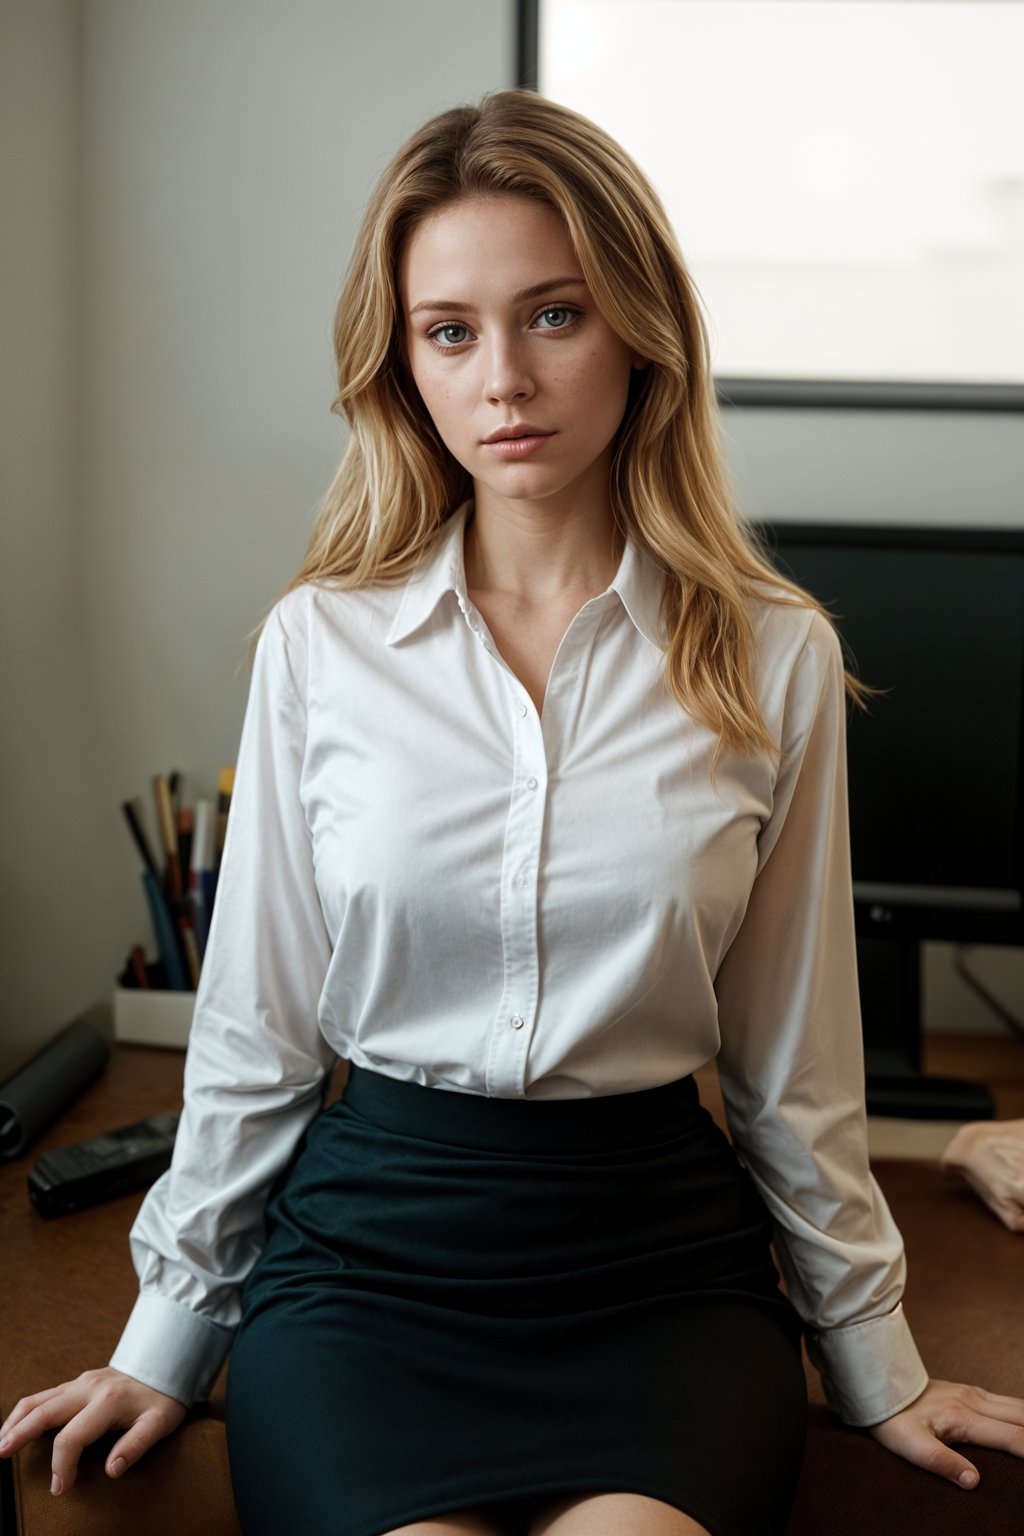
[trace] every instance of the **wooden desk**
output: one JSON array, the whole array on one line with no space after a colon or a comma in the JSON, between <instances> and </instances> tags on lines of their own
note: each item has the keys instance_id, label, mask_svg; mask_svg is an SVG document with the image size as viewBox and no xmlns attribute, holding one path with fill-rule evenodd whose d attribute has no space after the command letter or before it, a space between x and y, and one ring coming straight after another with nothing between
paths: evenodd
<instances>
[{"instance_id":1,"label":"wooden desk","mask_svg":"<svg viewBox=\"0 0 1024 1536\"><path fill-rule=\"evenodd\" d=\"M0 1166L0 1312L5 1346L0 1356L0 1411L5 1418L19 1398L107 1364L139 1291L126 1238L145 1192L57 1218L42 1218L29 1201L26 1178L39 1152L181 1106L184 1052L116 1045L106 1070L21 1158ZM160 1536L239 1536L228 1479L224 1428L222 1371L208 1411L191 1412L179 1430L153 1448L118 1480L107 1478L103 1464L119 1432L111 1432L84 1451L76 1484L69 1494L54 1498L49 1491L52 1436L48 1434L0 1463L4 1497L3 1535L135 1536L143 1531Z\"/></svg>"},{"instance_id":2,"label":"wooden desk","mask_svg":"<svg viewBox=\"0 0 1024 1536\"><path fill-rule=\"evenodd\" d=\"M1007 1231L965 1184L942 1176L935 1160L955 1126L869 1121L869 1139L886 1147L885 1157L872 1156L872 1169L905 1241L908 1275L903 1307L931 1377L975 1384L997 1393L1024 1397L1024 1237ZM972 1445L963 1451L982 1473L979 1487L968 1494L886 1452L866 1431L850 1431L827 1409L818 1377L804 1357L811 1410L801 1486L784 1536L966 1536L1021 1536L1024 1531L1024 1461ZM1024 1045L1011 1037L935 1036L925 1039L924 1067L927 1072L981 1081L992 1091L999 1119L1024 1118ZM723 1128L726 1124L714 1065L697 1073L702 1101Z\"/></svg>"},{"instance_id":3,"label":"wooden desk","mask_svg":"<svg viewBox=\"0 0 1024 1536\"><path fill-rule=\"evenodd\" d=\"M118 1045L105 1072L23 1157L0 1167L0 1290L5 1346L0 1357L0 1411L5 1417L18 1398L107 1363L138 1292L127 1239L142 1193L48 1221L30 1206L24 1180L39 1151L180 1106L184 1053ZM1008 1233L967 1189L942 1178L933 1161L883 1161L873 1166L906 1241L908 1256L907 1314L932 1375L974 1382L1000 1392L1024 1396L1024 1238ZM207 1411L190 1413L181 1427L115 1482L102 1470L114 1433L86 1449L72 1493L54 1499L49 1493L51 1437L47 1435L0 1465L8 1500L0 1536L137 1536L240 1536L231 1498L223 1422L224 1368ZM975 1447L968 1452L983 1474L980 1488L966 1494L892 1456L865 1433L845 1429L824 1406L816 1376L809 1370L811 1420L802 1482L785 1536L902 1536L1020 1536L1024 1525L1024 1462ZM928 1070L979 1076L995 1090L1001 1116L1024 1115L1024 1049L1016 1042L941 1039L929 1053ZM702 1096L713 1113L722 1113L713 1073L700 1073ZM328 1102L345 1081L341 1063Z\"/></svg>"}]
</instances>

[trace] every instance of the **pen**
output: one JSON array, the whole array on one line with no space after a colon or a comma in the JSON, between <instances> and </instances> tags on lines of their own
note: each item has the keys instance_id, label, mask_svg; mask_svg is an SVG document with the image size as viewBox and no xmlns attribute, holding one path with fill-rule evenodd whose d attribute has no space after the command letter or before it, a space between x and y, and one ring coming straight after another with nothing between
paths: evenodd
<instances>
[{"instance_id":1,"label":"pen","mask_svg":"<svg viewBox=\"0 0 1024 1536\"><path fill-rule=\"evenodd\" d=\"M174 928L158 878L148 869L142 873L143 885L149 906L152 923L169 988L173 990L188 991L189 985L179 952Z\"/></svg>"},{"instance_id":2,"label":"pen","mask_svg":"<svg viewBox=\"0 0 1024 1536\"><path fill-rule=\"evenodd\" d=\"M122 810L128 823L133 839L146 867L158 879L160 872L143 824L143 808L141 799L136 798L122 803Z\"/></svg>"},{"instance_id":3,"label":"pen","mask_svg":"<svg viewBox=\"0 0 1024 1536\"><path fill-rule=\"evenodd\" d=\"M216 809L210 800L198 800L196 806L189 876L189 891L195 935L201 957L205 953L211 915L212 897L207 876L213 875L215 864Z\"/></svg>"},{"instance_id":4,"label":"pen","mask_svg":"<svg viewBox=\"0 0 1024 1536\"><path fill-rule=\"evenodd\" d=\"M183 942L187 969L193 991L198 987L200 976L200 956L190 917L181 912L178 918L179 931Z\"/></svg>"},{"instance_id":5,"label":"pen","mask_svg":"<svg viewBox=\"0 0 1024 1536\"><path fill-rule=\"evenodd\" d=\"M176 813L177 848L183 886L186 884L191 861L191 853L194 831L194 819L192 810L187 807L180 807Z\"/></svg>"},{"instance_id":6,"label":"pen","mask_svg":"<svg viewBox=\"0 0 1024 1536\"><path fill-rule=\"evenodd\" d=\"M131 969L139 989L150 989L150 983L143 950L141 945L133 945L130 956Z\"/></svg>"}]
</instances>

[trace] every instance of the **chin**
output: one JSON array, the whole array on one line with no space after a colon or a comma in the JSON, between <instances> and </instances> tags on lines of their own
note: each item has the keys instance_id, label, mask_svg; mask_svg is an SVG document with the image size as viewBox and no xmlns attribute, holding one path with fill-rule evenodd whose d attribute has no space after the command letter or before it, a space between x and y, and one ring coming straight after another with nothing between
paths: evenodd
<instances>
[{"instance_id":1,"label":"chin","mask_svg":"<svg viewBox=\"0 0 1024 1536\"><path fill-rule=\"evenodd\" d=\"M521 464L510 468L507 474L475 477L474 484L485 488L494 495L511 499L531 499L550 494L559 487L553 482L549 473L539 472L540 466Z\"/></svg>"}]
</instances>

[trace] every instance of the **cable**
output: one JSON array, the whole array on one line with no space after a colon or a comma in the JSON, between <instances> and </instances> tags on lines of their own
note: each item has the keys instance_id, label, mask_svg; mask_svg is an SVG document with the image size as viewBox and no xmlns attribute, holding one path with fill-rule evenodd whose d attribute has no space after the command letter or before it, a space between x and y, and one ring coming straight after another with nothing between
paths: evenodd
<instances>
[{"instance_id":1,"label":"cable","mask_svg":"<svg viewBox=\"0 0 1024 1536\"><path fill-rule=\"evenodd\" d=\"M953 962L954 968L967 985L1018 1038L1024 1040L1024 1025L988 988L969 968L963 956L976 946L961 944L954 947Z\"/></svg>"}]
</instances>

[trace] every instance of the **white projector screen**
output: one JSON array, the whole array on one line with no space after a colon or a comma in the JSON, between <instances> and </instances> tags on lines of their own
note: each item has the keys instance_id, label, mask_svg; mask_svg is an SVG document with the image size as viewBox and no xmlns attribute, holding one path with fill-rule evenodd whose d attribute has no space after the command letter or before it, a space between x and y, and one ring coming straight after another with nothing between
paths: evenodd
<instances>
[{"instance_id":1,"label":"white projector screen","mask_svg":"<svg viewBox=\"0 0 1024 1536\"><path fill-rule=\"evenodd\" d=\"M1024 5L1018 0L539 0L536 88L604 125L638 159L666 205L703 299L716 377L747 381L832 381L936 385L1024 386Z\"/></svg>"}]
</instances>

